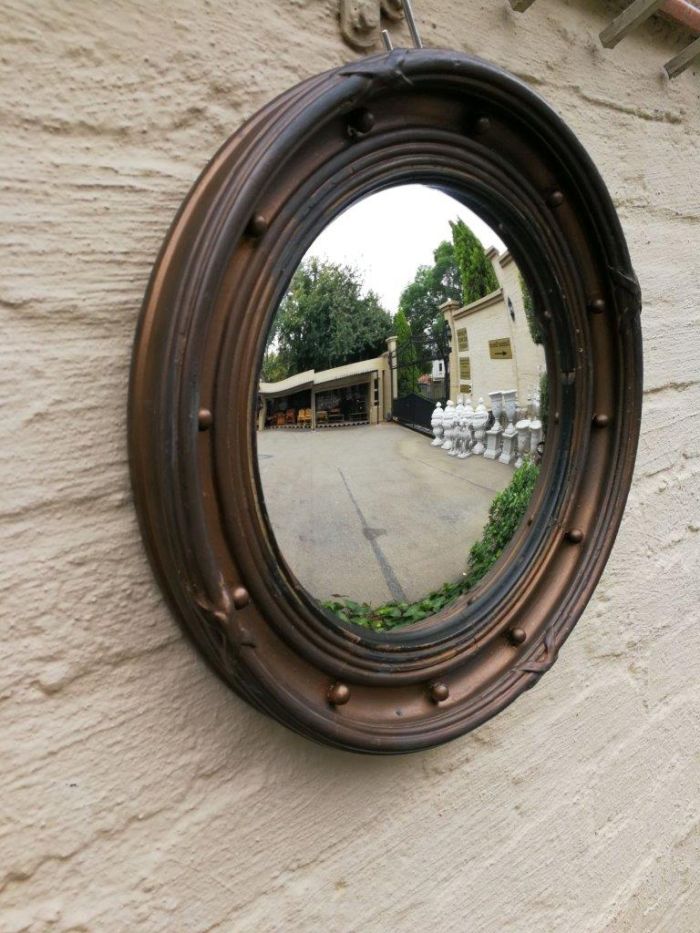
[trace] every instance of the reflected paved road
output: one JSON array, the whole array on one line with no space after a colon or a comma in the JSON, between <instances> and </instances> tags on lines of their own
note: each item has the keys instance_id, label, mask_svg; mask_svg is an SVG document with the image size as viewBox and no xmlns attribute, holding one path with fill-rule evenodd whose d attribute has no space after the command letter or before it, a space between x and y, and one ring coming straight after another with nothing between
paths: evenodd
<instances>
[{"instance_id":1,"label":"reflected paved road","mask_svg":"<svg viewBox=\"0 0 700 933\"><path fill-rule=\"evenodd\" d=\"M300 582L319 600L341 595L375 604L394 599L413 601L462 573L470 546L481 534L493 495L508 484L513 468L475 456L461 461L430 445L429 439L392 423L375 426L309 431L265 431L257 434L260 472L269 517L283 555Z\"/></svg>"}]
</instances>

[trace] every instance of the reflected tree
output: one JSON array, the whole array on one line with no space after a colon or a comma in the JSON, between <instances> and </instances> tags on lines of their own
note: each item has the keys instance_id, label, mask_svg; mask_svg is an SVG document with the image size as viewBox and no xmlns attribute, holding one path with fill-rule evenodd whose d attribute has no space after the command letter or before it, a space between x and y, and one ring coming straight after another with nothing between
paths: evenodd
<instances>
[{"instance_id":1,"label":"reflected tree","mask_svg":"<svg viewBox=\"0 0 700 933\"><path fill-rule=\"evenodd\" d=\"M268 346L265 353L262 364L260 377L263 382L275 382L284 379L288 374L286 365L278 353L273 350Z\"/></svg>"},{"instance_id":2,"label":"reflected tree","mask_svg":"<svg viewBox=\"0 0 700 933\"><path fill-rule=\"evenodd\" d=\"M535 303L530 290L520 273L519 277L524 309L531 338L535 344L540 345L544 344L544 334L541 323L536 312ZM548 425L549 397L549 386L548 375L546 371L540 377L540 414L543 430L543 437L547 437Z\"/></svg>"},{"instance_id":3,"label":"reflected tree","mask_svg":"<svg viewBox=\"0 0 700 933\"><path fill-rule=\"evenodd\" d=\"M410 353L415 359L415 367L418 371L412 386L408 391L416 391L417 376L430 372L432 359L442 360L445 374L444 386L449 386L449 328L439 308L448 299L461 300L462 292L460 274L455 258L454 244L443 240L433 252L434 262L432 266L425 265L418 267L413 281L402 292L399 302L399 310L394 320L397 337L403 333L404 344L399 337L399 352L404 355ZM406 380L404 359L402 359L399 371L399 395L406 394ZM404 326L404 321L408 326L408 331Z\"/></svg>"},{"instance_id":4,"label":"reflected tree","mask_svg":"<svg viewBox=\"0 0 700 933\"><path fill-rule=\"evenodd\" d=\"M396 331L399 327L398 317L402 314L409 326L416 356L424 361L422 372L428 372L431 360L441 360L444 366L445 394L449 394L450 376L449 368L450 338L449 326L438 308L449 299L467 304L497 289L498 283L491 264L481 243L465 223L459 219L451 222L452 241L442 241L434 251L432 266L425 265L418 267L413 281L402 292L399 302L399 311L394 320Z\"/></svg>"},{"instance_id":5,"label":"reflected tree","mask_svg":"<svg viewBox=\"0 0 700 933\"><path fill-rule=\"evenodd\" d=\"M391 315L381 306L378 296L373 291L364 291L359 273L352 267L319 260L314 258L300 264L281 303L270 334L265 358L277 379L308 369L322 370L377 356L387 348L385 342L392 329Z\"/></svg>"},{"instance_id":6,"label":"reflected tree","mask_svg":"<svg viewBox=\"0 0 700 933\"><path fill-rule=\"evenodd\" d=\"M531 337L534 343L538 345L542 345L544 339L541 325L536 315L534 301L531 292L521 274L519 272L519 280L523 301L523 305Z\"/></svg>"},{"instance_id":7,"label":"reflected tree","mask_svg":"<svg viewBox=\"0 0 700 933\"><path fill-rule=\"evenodd\" d=\"M498 289L498 282L492 265L488 258L481 242L461 219L451 223L455 261L459 271L464 304L467 305Z\"/></svg>"}]
</instances>

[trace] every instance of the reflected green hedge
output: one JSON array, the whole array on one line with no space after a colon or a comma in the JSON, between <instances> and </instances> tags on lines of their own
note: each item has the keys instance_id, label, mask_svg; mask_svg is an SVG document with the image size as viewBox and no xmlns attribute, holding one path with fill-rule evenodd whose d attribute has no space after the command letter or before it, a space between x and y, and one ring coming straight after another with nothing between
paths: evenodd
<instances>
[{"instance_id":1,"label":"reflected green hedge","mask_svg":"<svg viewBox=\"0 0 700 933\"><path fill-rule=\"evenodd\" d=\"M360 603L344 598L323 602L323 607L345 621L377 631L384 631L420 621L439 611L478 583L499 558L524 516L539 474L539 468L530 461L525 461L523 465L515 471L509 485L494 497L489 510L488 520L481 537L470 549L466 570L460 580L446 583L420 600L412 603L404 602L391 602L375 607L368 603Z\"/></svg>"}]
</instances>

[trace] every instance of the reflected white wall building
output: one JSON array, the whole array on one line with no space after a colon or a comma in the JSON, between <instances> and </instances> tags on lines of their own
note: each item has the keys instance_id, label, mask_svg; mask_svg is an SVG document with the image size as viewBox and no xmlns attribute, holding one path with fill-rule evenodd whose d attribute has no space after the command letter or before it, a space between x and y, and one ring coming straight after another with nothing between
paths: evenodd
<instances>
[{"instance_id":1,"label":"reflected white wall building","mask_svg":"<svg viewBox=\"0 0 700 933\"><path fill-rule=\"evenodd\" d=\"M546 371L544 348L533 341L528 324L518 269L509 251L501 253L491 247L486 254L491 262L499 284L497 290L466 306L454 300L443 303L441 309L451 329L450 384L448 396L454 399L460 394L470 396L475 400L481 397L489 406L489 393L498 390L516 388L521 405L538 386L541 374Z\"/></svg>"}]
</instances>

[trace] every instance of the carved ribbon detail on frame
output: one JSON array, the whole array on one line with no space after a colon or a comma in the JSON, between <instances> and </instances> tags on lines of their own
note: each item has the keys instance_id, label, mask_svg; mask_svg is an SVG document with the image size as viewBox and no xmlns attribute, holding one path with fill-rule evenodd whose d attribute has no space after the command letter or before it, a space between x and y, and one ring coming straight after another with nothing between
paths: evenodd
<instances>
[{"instance_id":1,"label":"carved ribbon detail on frame","mask_svg":"<svg viewBox=\"0 0 700 933\"><path fill-rule=\"evenodd\" d=\"M403 5L403 0L340 0L339 7L340 26L343 37L352 47L361 50L372 49L381 43L381 20L383 16L392 21L400 20L404 16Z\"/></svg>"}]
</instances>

